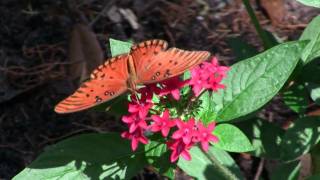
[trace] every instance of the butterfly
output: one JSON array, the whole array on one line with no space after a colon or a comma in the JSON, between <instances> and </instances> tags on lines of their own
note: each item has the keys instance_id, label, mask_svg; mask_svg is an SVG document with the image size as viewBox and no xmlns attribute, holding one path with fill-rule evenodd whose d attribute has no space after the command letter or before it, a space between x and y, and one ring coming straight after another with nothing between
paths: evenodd
<instances>
[{"instance_id":1,"label":"butterfly","mask_svg":"<svg viewBox=\"0 0 320 180\"><path fill-rule=\"evenodd\" d=\"M106 60L104 64L101 65L91 73L89 80L85 82L71 95L56 105L55 110L58 113L69 113L84 110L110 100L128 91L135 92L137 85L149 84L159 82L172 77L177 76L183 73L187 70L199 64L205 60L210 56L210 53L206 51L188 51L179 49L174 47L167 49L167 41L154 39L142 42L131 47L130 53L116 56Z\"/></svg>"}]
</instances>

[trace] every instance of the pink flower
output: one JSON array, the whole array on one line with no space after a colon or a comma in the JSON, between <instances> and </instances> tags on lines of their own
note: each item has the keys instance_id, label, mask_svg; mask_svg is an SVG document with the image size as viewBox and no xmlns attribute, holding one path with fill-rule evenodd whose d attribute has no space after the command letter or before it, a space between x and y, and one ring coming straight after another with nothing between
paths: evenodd
<instances>
[{"instance_id":1,"label":"pink flower","mask_svg":"<svg viewBox=\"0 0 320 180\"><path fill-rule=\"evenodd\" d=\"M206 128L200 120L197 124L197 130L194 137L193 141L196 142L200 142L201 144L201 146L204 151L208 151L209 146L209 142L218 142L218 138L212 134L212 132L215 128L215 122L210 123Z\"/></svg>"},{"instance_id":2,"label":"pink flower","mask_svg":"<svg viewBox=\"0 0 320 180\"><path fill-rule=\"evenodd\" d=\"M167 143L168 148L172 150L173 152L171 153L170 160L171 162L175 162L179 158L180 154L184 159L189 160L191 160L191 156L189 152L189 151L193 145L193 143L187 144L184 143L182 139L177 139L179 140L172 141Z\"/></svg>"},{"instance_id":3,"label":"pink flower","mask_svg":"<svg viewBox=\"0 0 320 180\"><path fill-rule=\"evenodd\" d=\"M175 126L175 121L170 119L170 115L168 109L166 109L163 113L162 117L161 117L157 115L152 115L151 118L153 119L154 123L150 125L150 129L152 132L156 132L161 131L162 135L165 137L167 136L169 132L171 127Z\"/></svg>"},{"instance_id":4,"label":"pink flower","mask_svg":"<svg viewBox=\"0 0 320 180\"><path fill-rule=\"evenodd\" d=\"M178 76L171 78L161 82L162 88L159 94L161 96L169 94L173 95L172 96L175 100L179 100L180 98L180 89L186 85L187 83L187 81L181 81L181 80Z\"/></svg>"},{"instance_id":5,"label":"pink flower","mask_svg":"<svg viewBox=\"0 0 320 180\"><path fill-rule=\"evenodd\" d=\"M204 62L191 70L191 78L189 82L195 95L198 96L202 90L203 89L207 89L215 91L225 88L226 87L222 84L221 83L222 79L226 77L229 67L223 66L219 66L218 64L218 60L214 57L211 61L211 63L207 62Z\"/></svg>"},{"instance_id":6,"label":"pink flower","mask_svg":"<svg viewBox=\"0 0 320 180\"><path fill-rule=\"evenodd\" d=\"M132 133L137 130L136 129L140 128L145 129L147 128L147 124L145 120L146 119L139 118L141 117L137 114L139 113L135 113L125 116L122 117L122 121L128 124L129 126L129 133Z\"/></svg>"},{"instance_id":7,"label":"pink flower","mask_svg":"<svg viewBox=\"0 0 320 180\"><path fill-rule=\"evenodd\" d=\"M185 144L189 144L191 142L195 132L195 123L194 119L190 119L189 121L185 122L179 119L180 120L176 120L176 125L177 125L179 129L173 133L172 138L174 139L178 139L182 138L182 140Z\"/></svg>"},{"instance_id":8,"label":"pink flower","mask_svg":"<svg viewBox=\"0 0 320 180\"><path fill-rule=\"evenodd\" d=\"M138 113L140 118L142 119L146 118L146 117L148 114L149 110L153 105L152 103L148 102L142 102L138 103L134 102L133 103L129 103L129 106L128 111L131 113Z\"/></svg>"},{"instance_id":9,"label":"pink flower","mask_svg":"<svg viewBox=\"0 0 320 180\"><path fill-rule=\"evenodd\" d=\"M141 128L137 128L132 132L127 132L127 131L122 133L121 136L122 138L126 138L131 140L131 147L134 152L137 148L139 143L140 142L144 144L148 144L148 139L144 136L143 131L145 131Z\"/></svg>"}]
</instances>

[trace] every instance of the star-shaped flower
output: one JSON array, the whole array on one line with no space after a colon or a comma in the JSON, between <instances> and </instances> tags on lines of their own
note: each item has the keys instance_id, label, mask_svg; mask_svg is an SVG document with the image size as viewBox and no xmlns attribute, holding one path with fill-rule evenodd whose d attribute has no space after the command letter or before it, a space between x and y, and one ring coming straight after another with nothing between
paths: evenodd
<instances>
[{"instance_id":1,"label":"star-shaped flower","mask_svg":"<svg viewBox=\"0 0 320 180\"><path fill-rule=\"evenodd\" d=\"M195 120L193 119L188 120L190 121L185 122L181 120L176 120L176 124L179 129L173 133L172 138L174 139L178 139L182 138L182 141L186 144L190 144L190 142L191 142L195 132Z\"/></svg>"},{"instance_id":2,"label":"star-shaped flower","mask_svg":"<svg viewBox=\"0 0 320 180\"><path fill-rule=\"evenodd\" d=\"M175 162L179 158L180 154L183 158L187 160L191 160L191 156L189 152L189 151L193 145L193 143L185 144L182 139L178 139L178 140L171 141L167 143L168 148L172 150L171 157L170 155L170 160L171 162Z\"/></svg>"},{"instance_id":3,"label":"star-shaped flower","mask_svg":"<svg viewBox=\"0 0 320 180\"><path fill-rule=\"evenodd\" d=\"M137 114L139 113L135 113L125 116L122 117L122 121L128 124L129 128L129 132L132 133L138 128L146 129L148 127L146 122L145 119L139 118L141 117Z\"/></svg>"},{"instance_id":4,"label":"star-shaped flower","mask_svg":"<svg viewBox=\"0 0 320 180\"><path fill-rule=\"evenodd\" d=\"M138 113L140 118L141 119L145 119L148 114L148 113L150 109L153 105L153 103L147 102L142 102L136 103L138 102L131 102L133 103L129 103L128 111L131 113Z\"/></svg>"},{"instance_id":5,"label":"star-shaped flower","mask_svg":"<svg viewBox=\"0 0 320 180\"><path fill-rule=\"evenodd\" d=\"M122 138L126 138L131 140L131 147L134 152L137 148L139 144L140 141L143 144L148 144L148 139L144 136L143 132L145 131L141 128L137 128L132 132L127 132L127 131L122 133L121 136Z\"/></svg>"},{"instance_id":6,"label":"star-shaped flower","mask_svg":"<svg viewBox=\"0 0 320 180\"><path fill-rule=\"evenodd\" d=\"M152 132L156 132L161 131L162 135L165 137L167 136L170 130L174 125L175 127L175 121L170 119L170 116L169 111L167 108L163 113L162 117L161 117L157 115L152 115L151 117L154 122L149 127Z\"/></svg>"},{"instance_id":7,"label":"star-shaped flower","mask_svg":"<svg viewBox=\"0 0 320 180\"><path fill-rule=\"evenodd\" d=\"M204 151L208 151L209 146L209 142L218 142L218 137L214 136L212 133L215 128L215 122L210 123L206 128L200 120L197 124L197 130L194 137L193 141L196 142L200 142L201 144L201 146Z\"/></svg>"}]
</instances>

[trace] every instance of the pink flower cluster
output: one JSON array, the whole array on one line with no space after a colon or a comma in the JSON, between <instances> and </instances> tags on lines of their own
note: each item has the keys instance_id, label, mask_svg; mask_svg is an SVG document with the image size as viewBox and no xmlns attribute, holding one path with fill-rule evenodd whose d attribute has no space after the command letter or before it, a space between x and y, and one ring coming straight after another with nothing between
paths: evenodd
<instances>
[{"instance_id":1,"label":"pink flower cluster","mask_svg":"<svg viewBox=\"0 0 320 180\"><path fill-rule=\"evenodd\" d=\"M219 67L217 58L214 57L211 61L211 63L209 62L204 62L191 70L191 78L188 84L192 86L192 90L197 97L200 93L202 89L206 89L216 91L219 89L222 89L226 87L220 82L226 77L229 67L224 66L220 66Z\"/></svg>"},{"instance_id":2,"label":"pink flower cluster","mask_svg":"<svg viewBox=\"0 0 320 180\"><path fill-rule=\"evenodd\" d=\"M190 119L189 121L183 121L180 119L174 119L170 118L169 110L167 108L161 116L156 115L152 115L149 120L150 124L147 125L145 117L140 119L138 112L135 112L128 116L125 116L122 118L123 122L127 123L129 127L129 131L123 132L121 136L131 140L131 145L133 152L137 149L139 142L143 144L147 144L148 140L144 133L146 131L157 132L161 132L163 137L167 137L171 129L176 129L173 133L170 139L166 143L169 149L173 151L170 158L171 162L175 162L179 157L180 155L187 160L191 159L189 152L190 148L197 143L201 143L201 146L204 151L208 151L210 141L211 142L218 142L218 138L212 134L215 127L215 122L210 123L206 128L200 120L196 123L194 119Z\"/></svg>"},{"instance_id":3,"label":"pink flower cluster","mask_svg":"<svg viewBox=\"0 0 320 180\"><path fill-rule=\"evenodd\" d=\"M130 114L122 117L122 121L128 125L128 131L123 132L120 136L131 140L131 147L134 152L137 148L139 143L147 144L149 141L145 134L147 132L160 133L165 138L167 147L172 151L170 159L173 163L181 156L187 160L191 159L189 151L193 145L199 143L204 151L208 151L210 141L211 142L217 142L218 138L212 134L215 127L214 121L206 126L200 121L196 121L192 118L187 121L184 121L179 118L171 118L168 108L164 110L161 116L155 115L148 116L153 107L155 106L152 100L153 95L155 94L161 97L166 96L170 94L174 100L180 100L180 89L189 84L197 97L201 92L204 89L216 91L224 87L221 82L229 68L224 66L219 66L216 58L213 58L211 63L207 62L202 63L201 65L191 70L191 79L182 82L179 77L175 77L156 84L150 84L145 87L138 90L137 94L132 95L128 110ZM155 109L151 112L157 112Z\"/></svg>"}]
</instances>

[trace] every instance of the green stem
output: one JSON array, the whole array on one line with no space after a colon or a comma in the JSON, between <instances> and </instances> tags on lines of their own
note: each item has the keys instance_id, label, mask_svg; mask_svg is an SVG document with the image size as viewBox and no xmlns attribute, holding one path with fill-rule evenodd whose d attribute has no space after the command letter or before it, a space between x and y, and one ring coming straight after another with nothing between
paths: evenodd
<instances>
[{"instance_id":1,"label":"green stem","mask_svg":"<svg viewBox=\"0 0 320 180\"><path fill-rule=\"evenodd\" d=\"M229 169L224 166L215 158L213 154L212 155L209 151L207 152L203 151L201 147L199 147L210 161L211 161L211 165L217 170L224 179L231 180L236 180L240 179L236 177Z\"/></svg>"},{"instance_id":2,"label":"green stem","mask_svg":"<svg viewBox=\"0 0 320 180\"><path fill-rule=\"evenodd\" d=\"M242 0L245 7L255 28L258 34L262 41L263 45L265 49L268 49L272 47L272 43L270 42L268 37L266 33L262 28L255 14L251 5L250 4L249 0Z\"/></svg>"}]
</instances>

